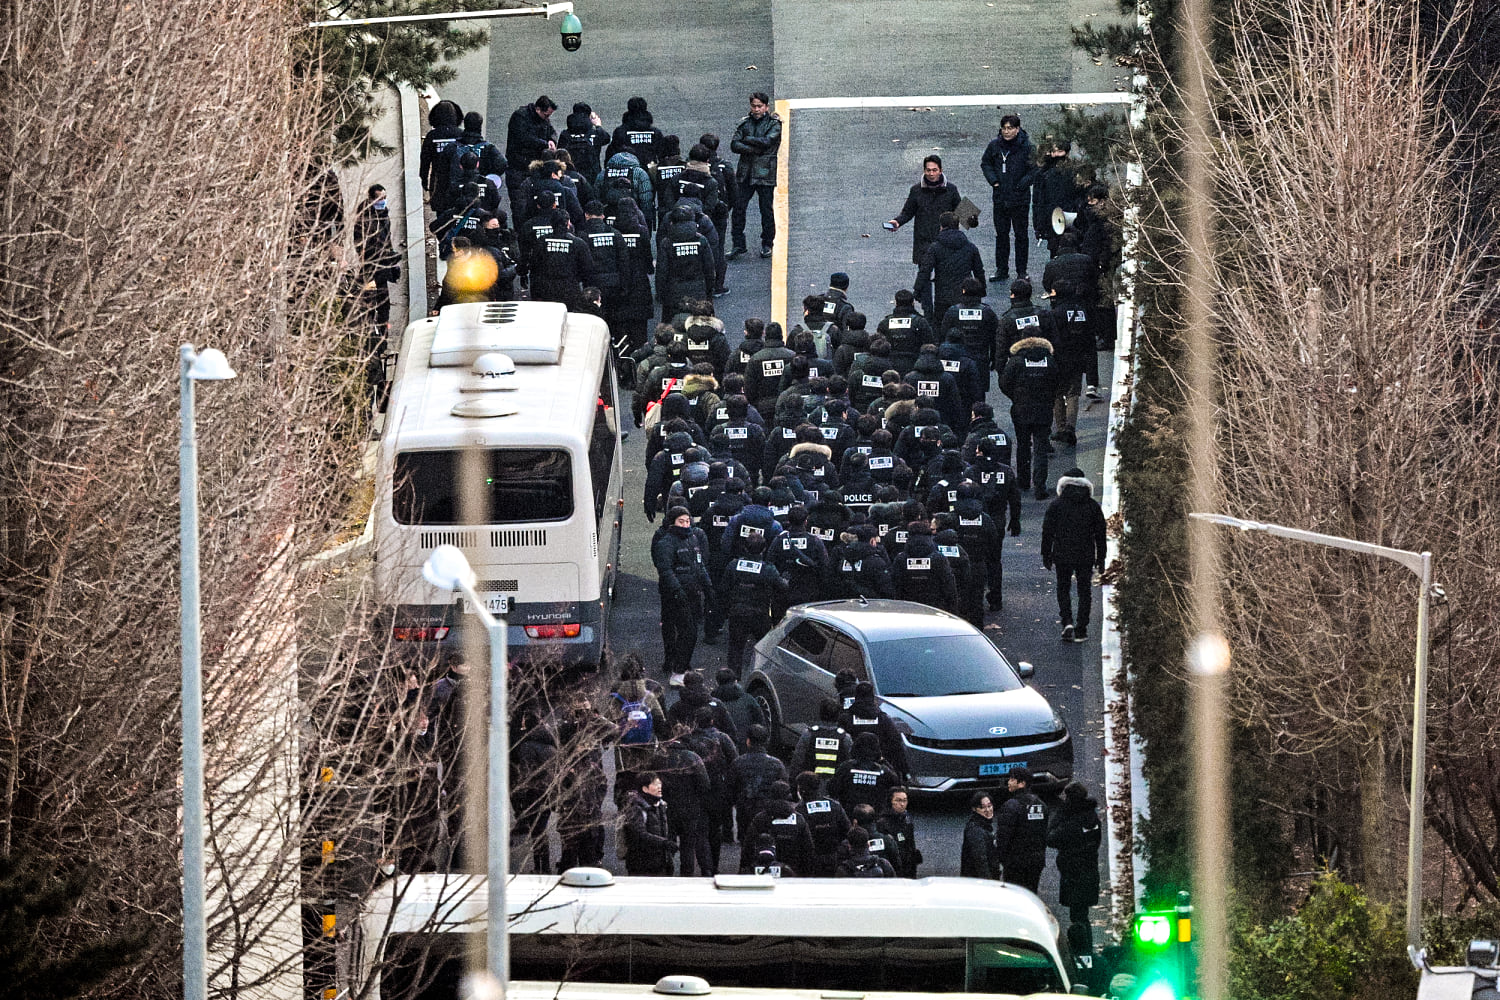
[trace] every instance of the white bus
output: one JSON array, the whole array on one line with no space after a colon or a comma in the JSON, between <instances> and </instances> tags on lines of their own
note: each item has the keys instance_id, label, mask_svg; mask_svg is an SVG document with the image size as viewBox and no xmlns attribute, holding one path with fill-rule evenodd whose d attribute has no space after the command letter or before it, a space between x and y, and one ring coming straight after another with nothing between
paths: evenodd
<instances>
[{"instance_id":1,"label":"white bus","mask_svg":"<svg viewBox=\"0 0 1500 1000\"><path fill-rule=\"evenodd\" d=\"M947 877L917 879L772 879L764 875L687 878L613 877L598 869L575 869L561 877L525 875L511 877L506 890L512 980L649 985L671 975L698 975L717 988L1012 994L1068 993L1070 965L1058 923L1045 904L1028 890L994 881ZM455 998L463 969L465 935L485 932L486 880L481 876L426 874L394 878L377 887L362 905L347 967L356 970L355 992L372 986L367 996L419 996L427 1000Z\"/></svg>"},{"instance_id":2,"label":"white bus","mask_svg":"<svg viewBox=\"0 0 1500 1000\"><path fill-rule=\"evenodd\" d=\"M456 642L463 620L460 596L428 585L420 571L435 546L453 543L465 552L490 610L507 615L510 653L521 660L553 655L561 665L596 665L604 648L623 514L623 477L615 379L607 325L602 320L547 302L489 302L446 306L438 317L419 319L405 329L380 450L374 518L374 583L377 600L392 607L397 640ZM483 511L467 520L460 516L459 463L462 449L482 449Z\"/></svg>"}]
</instances>

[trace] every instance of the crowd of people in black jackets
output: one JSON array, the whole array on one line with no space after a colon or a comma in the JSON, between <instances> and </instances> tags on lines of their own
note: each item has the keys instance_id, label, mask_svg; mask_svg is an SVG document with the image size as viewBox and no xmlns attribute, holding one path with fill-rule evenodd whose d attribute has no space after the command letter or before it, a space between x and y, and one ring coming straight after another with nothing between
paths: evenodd
<instances>
[{"instance_id":1,"label":"crowd of people in black jackets","mask_svg":"<svg viewBox=\"0 0 1500 1000\"><path fill-rule=\"evenodd\" d=\"M630 874L717 873L724 844L740 843L739 869L788 876L916 877L923 859L908 806L902 743L868 683L841 676L840 698L802 738L788 766L769 753L768 720L740 685L748 652L793 603L840 597L904 598L953 612L979 627L1004 606L1004 536L1022 534L1023 492L1050 503L1041 517L1040 559L1055 571L1063 640L1088 639L1093 571L1105 569L1105 522L1089 479L1073 464L1049 486L1051 456L1076 446L1080 399L1098 399L1099 352L1113 347L1114 318L1099 278L1112 269L1116 240L1104 212L1108 189L1079 185L1060 142L1038 161L1017 117L1007 116L981 162L996 212L996 269L987 279L981 255L962 233L964 203L934 154L888 230L912 224L916 282L895 292L892 310L874 323L850 300L850 276L835 272L825 293L806 296L793 329L751 318L733 346L713 304L726 290L726 262L745 251L746 208L759 199L762 256L777 238L771 211L781 124L758 92L730 142L735 168L719 157L720 138L707 132L683 154L680 137L663 134L638 96L611 133L588 104L576 103L560 134L550 122L557 104L543 96L511 115L504 152L484 138L482 118L444 100L432 109L420 167L443 257L482 253L495 261L495 280L481 289L445 285L438 303L531 296L601 315L609 322L636 424L645 430L645 518L664 517L650 544L661 603L664 685L628 656L604 705L576 698L562 727L532 720L519 726L514 804L523 829L546 831L545 786L561 779L569 806L556 814L564 867L602 861L607 750L615 754L620 853ZM1098 899L1096 803L1073 781L1049 810L1015 771L997 816L991 792L976 793L963 843L962 874L1036 887L1047 845L1055 847L1076 935L1087 936L1087 908ZM1028 274L1029 221L1049 250L1040 306ZM726 651L714 688L691 665L700 638ZM992 371L1010 404L1007 428L986 400ZM984 301L988 282L1008 282L1009 307L999 313ZM552 870L545 836L534 836L536 870ZM1066 211L1072 225L1055 233L1052 209Z\"/></svg>"}]
</instances>

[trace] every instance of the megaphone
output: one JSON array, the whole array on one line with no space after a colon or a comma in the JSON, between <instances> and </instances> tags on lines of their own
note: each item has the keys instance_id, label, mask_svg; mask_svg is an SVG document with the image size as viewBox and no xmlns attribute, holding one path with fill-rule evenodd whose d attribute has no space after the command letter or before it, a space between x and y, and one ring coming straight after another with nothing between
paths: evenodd
<instances>
[{"instance_id":1,"label":"megaphone","mask_svg":"<svg viewBox=\"0 0 1500 1000\"><path fill-rule=\"evenodd\" d=\"M1061 208L1055 208L1052 214L1051 223L1054 234L1061 235L1072 225L1078 214L1074 212L1066 212Z\"/></svg>"}]
</instances>

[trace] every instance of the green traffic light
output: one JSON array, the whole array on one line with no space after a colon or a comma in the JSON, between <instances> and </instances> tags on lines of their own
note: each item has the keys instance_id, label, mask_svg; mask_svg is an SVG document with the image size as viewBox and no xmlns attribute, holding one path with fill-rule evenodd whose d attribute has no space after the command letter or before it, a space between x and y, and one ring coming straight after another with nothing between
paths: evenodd
<instances>
[{"instance_id":1,"label":"green traffic light","mask_svg":"<svg viewBox=\"0 0 1500 1000\"><path fill-rule=\"evenodd\" d=\"M1136 938L1139 943L1156 947L1163 947L1171 942L1171 917L1161 914L1145 914L1138 917L1136 927Z\"/></svg>"},{"instance_id":2,"label":"green traffic light","mask_svg":"<svg viewBox=\"0 0 1500 1000\"><path fill-rule=\"evenodd\" d=\"M1164 980L1159 980L1149 985L1137 995L1137 1000L1178 1000L1179 995L1175 987L1170 983Z\"/></svg>"}]
</instances>

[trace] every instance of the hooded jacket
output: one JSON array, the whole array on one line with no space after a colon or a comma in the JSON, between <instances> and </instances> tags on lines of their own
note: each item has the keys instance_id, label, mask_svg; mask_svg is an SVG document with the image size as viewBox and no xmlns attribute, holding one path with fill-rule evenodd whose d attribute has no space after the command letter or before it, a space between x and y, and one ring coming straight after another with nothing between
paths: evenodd
<instances>
[{"instance_id":1,"label":"hooded jacket","mask_svg":"<svg viewBox=\"0 0 1500 1000\"><path fill-rule=\"evenodd\" d=\"M962 426L966 416L958 384L954 374L947 371L936 351L922 350L915 362L912 369L905 374L904 381L918 389L917 403L923 407L931 407L937 410L943 423L950 428Z\"/></svg>"},{"instance_id":2,"label":"hooded jacket","mask_svg":"<svg viewBox=\"0 0 1500 1000\"><path fill-rule=\"evenodd\" d=\"M603 170L599 173L594 185L598 197L607 206L614 206L622 196L632 197L645 218L648 230L654 225L656 209L651 179L638 158L630 151L619 151L610 156Z\"/></svg>"},{"instance_id":3,"label":"hooded jacket","mask_svg":"<svg viewBox=\"0 0 1500 1000\"><path fill-rule=\"evenodd\" d=\"M672 871L671 853L676 847L670 835L667 806L662 798L638 790L630 792L620 816L628 872L632 874L651 875L670 875Z\"/></svg>"},{"instance_id":4,"label":"hooded jacket","mask_svg":"<svg viewBox=\"0 0 1500 1000\"><path fill-rule=\"evenodd\" d=\"M935 341L931 325L927 319L913 310L897 306L893 312L882 319L876 331L890 342L890 368L903 373L912 370L921 346Z\"/></svg>"},{"instance_id":5,"label":"hooded jacket","mask_svg":"<svg viewBox=\"0 0 1500 1000\"><path fill-rule=\"evenodd\" d=\"M672 222L664 228L658 243L658 257L657 294L665 313L682 312L687 302L705 298L712 299L715 277L714 253L709 241L700 234L696 223L690 220Z\"/></svg>"},{"instance_id":6,"label":"hooded jacket","mask_svg":"<svg viewBox=\"0 0 1500 1000\"><path fill-rule=\"evenodd\" d=\"M869 332L863 328L856 330L845 330L841 336L839 346L834 350L832 359L835 373L844 376L849 374L857 355L868 351L869 343Z\"/></svg>"},{"instance_id":7,"label":"hooded jacket","mask_svg":"<svg viewBox=\"0 0 1500 1000\"><path fill-rule=\"evenodd\" d=\"M575 166L586 178L593 178L600 172L602 155L610 141L610 133L592 122L592 111L574 111L567 116L564 130L557 141L559 147L568 151L572 157Z\"/></svg>"},{"instance_id":8,"label":"hooded jacket","mask_svg":"<svg viewBox=\"0 0 1500 1000\"><path fill-rule=\"evenodd\" d=\"M855 805L866 804L879 810L881 803L889 803L890 789L900 784L899 777L881 757L879 740L872 734L862 732L854 736L852 757L837 767L827 786L830 795L839 800L846 812L852 812Z\"/></svg>"},{"instance_id":9,"label":"hooded jacket","mask_svg":"<svg viewBox=\"0 0 1500 1000\"><path fill-rule=\"evenodd\" d=\"M775 841L775 855L777 860L788 865L796 872L807 873L813 870L814 846L807 818L797 810L792 802L775 798L764 801L765 808L754 816L743 837L740 867L742 873L751 872L756 851L753 846L761 834L769 834Z\"/></svg>"},{"instance_id":10,"label":"hooded jacket","mask_svg":"<svg viewBox=\"0 0 1500 1000\"><path fill-rule=\"evenodd\" d=\"M951 568L938 549L932 535L913 532L909 534L903 556L895 561L893 575L896 588L903 600L908 600L949 611L955 610L957 605L956 585Z\"/></svg>"},{"instance_id":11,"label":"hooded jacket","mask_svg":"<svg viewBox=\"0 0 1500 1000\"><path fill-rule=\"evenodd\" d=\"M995 341L999 326L999 317L979 296L961 297L942 315L941 332L946 341L956 332L967 355L974 360L986 383L996 347ZM1009 343L1004 348L1008 351Z\"/></svg>"},{"instance_id":12,"label":"hooded jacket","mask_svg":"<svg viewBox=\"0 0 1500 1000\"><path fill-rule=\"evenodd\" d=\"M633 153L641 164L653 163L657 159L664 137L662 131L654 125L654 118L643 100L634 97L630 102L631 106L622 115L621 124L614 129L609 148L610 157L624 150Z\"/></svg>"},{"instance_id":13,"label":"hooded jacket","mask_svg":"<svg viewBox=\"0 0 1500 1000\"><path fill-rule=\"evenodd\" d=\"M1102 832L1096 801L1091 796L1073 800L1064 795L1055 809L1046 833L1046 845L1057 850L1056 863L1060 876L1059 903L1066 907L1095 906L1099 899L1100 884L1098 858Z\"/></svg>"},{"instance_id":14,"label":"hooded jacket","mask_svg":"<svg viewBox=\"0 0 1500 1000\"><path fill-rule=\"evenodd\" d=\"M715 316L691 316L684 326L689 359L695 365L705 362L713 366L716 379L723 379L729 355L729 348L722 321ZM710 414L700 413L701 420L707 425Z\"/></svg>"},{"instance_id":15,"label":"hooded jacket","mask_svg":"<svg viewBox=\"0 0 1500 1000\"><path fill-rule=\"evenodd\" d=\"M993 365L997 374L1003 372L1009 360L1012 347L1020 340L1030 337L1043 337L1051 340L1050 314L1042 312L1030 298L1014 302L999 318L993 346Z\"/></svg>"},{"instance_id":16,"label":"hooded jacket","mask_svg":"<svg viewBox=\"0 0 1500 1000\"><path fill-rule=\"evenodd\" d=\"M1045 566L1062 565L1105 568L1107 556L1107 525L1100 506L1093 496L1092 483L1084 476L1064 475L1057 480L1057 496L1049 505L1043 519L1041 546L1041 554Z\"/></svg>"},{"instance_id":17,"label":"hooded jacket","mask_svg":"<svg viewBox=\"0 0 1500 1000\"><path fill-rule=\"evenodd\" d=\"M1013 420L1019 425L1050 424L1054 401L1057 395L1061 376L1050 341L1042 337L1026 337L1012 345L1008 361L1000 377L999 387L1012 401L1011 412Z\"/></svg>"},{"instance_id":18,"label":"hooded jacket","mask_svg":"<svg viewBox=\"0 0 1500 1000\"><path fill-rule=\"evenodd\" d=\"M652 543L652 559L659 576L659 588L664 598L680 602L694 595L700 595L711 590L711 584L704 560L706 555L706 538L701 529L668 525L658 529Z\"/></svg>"},{"instance_id":19,"label":"hooded jacket","mask_svg":"<svg viewBox=\"0 0 1500 1000\"><path fill-rule=\"evenodd\" d=\"M972 276L985 282L984 264L978 250L959 228L940 230L933 242L925 249L922 258L918 263L918 272L913 291L929 317L944 318L949 308L960 299L960 288L965 278Z\"/></svg>"},{"instance_id":20,"label":"hooded jacket","mask_svg":"<svg viewBox=\"0 0 1500 1000\"><path fill-rule=\"evenodd\" d=\"M446 172L437 169L440 165L446 168L446 153L462 133L458 105L450 100L442 100L432 107L428 116L430 130L423 139L419 160L419 176L424 190L441 197L448 181ZM438 211L442 206L434 205L434 211Z\"/></svg>"},{"instance_id":21,"label":"hooded jacket","mask_svg":"<svg viewBox=\"0 0 1500 1000\"><path fill-rule=\"evenodd\" d=\"M1030 207L1031 187L1035 176L1034 151L1026 131L1022 128L1014 139L1007 140L998 134L988 145L981 159L981 168L986 180L991 185L994 207L1010 209Z\"/></svg>"}]
</instances>

